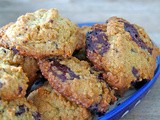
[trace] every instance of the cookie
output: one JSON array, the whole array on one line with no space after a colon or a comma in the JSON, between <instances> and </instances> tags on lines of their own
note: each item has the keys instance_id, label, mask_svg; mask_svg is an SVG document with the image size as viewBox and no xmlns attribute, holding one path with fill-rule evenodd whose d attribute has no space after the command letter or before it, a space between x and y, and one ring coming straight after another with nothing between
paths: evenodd
<instances>
[{"instance_id":1,"label":"cookie","mask_svg":"<svg viewBox=\"0 0 160 120\"><path fill-rule=\"evenodd\" d=\"M91 31L87 33L86 40L87 57L94 65L94 66L100 70L104 70L106 73L103 77L105 78L107 83L114 89L116 90L119 95L123 95L124 92L131 86L131 82L140 81L144 79L151 80L154 74L156 63L157 50L158 50L142 27L138 26L139 25L132 24L122 18L112 17L105 23L107 24L97 24L93 26Z\"/></svg>"},{"instance_id":2,"label":"cookie","mask_svg":"<svg viewBox=\"0 0 160 120\"><path fill-rule=\"evenodd\" d=\"M28 99L33 101L33 103L37 108L41 115L42 120L54 120L52 119L59 120L91 120L92 118L91 113L85 108L84 108L81 106L69 101L60 94L53 89L47 82L45 85L34 91L28 96Z\"/></svg>"},{"instance_id":3,"label":"cookie","mask_svg":"<svg viewBox=\"0 0 160 120\"><path fill-rule=\"evenodd\" d=\"M0 46L3 46L2 40L2 36L5 35L6 30L14 23L12 22L0 28ZM6 47L7 47L7 46L6 45Z\"/></svg>"},{"instance_id":4,"label":"cookie","mask_svg":"<svg viewBox=\"0 0 160 120\"><path fill-rule=\"evenodd\" d=\"M91 68L88 63L89 62L83 61L81 61L74 57L70 57L72 58L61 59L57 59L53 58L45 59L39 61L39 65L43 75L48 80L52 87L64 96L71 101L73 101L87 108L89 108L95 111L100 112L105 112L108 108L109 104L115 100L113 93L104 82L103 80L99 80L97 75L92 72Z\"/></svg>"},{"instance_id":5,"label":"cookie","mask_svg":"<svg viewBox=\"0 0 160 120\"><path fill-rule=\"evenodd\" d=\"M78 36L76 36L78 40L78 43L76 47L76 50L79 50L85 48L86 41L86 37L87 31L88 33L91 29L91 26L85 26L78 28L78 31L76 35Z\"/></svg>"},{"instance_id":6,"label":"cookie","mask_svg":"<svg viewBox=\"0 0 160 120\"><path fill-rule=\"evenodd\" d=\"M78 41L76 37L77 31L77 25L73 24L69 19L61 17L56 9L50 9L48 10L42 9L39 10L33 13L28 13L18 18L16 22L8 27L1 39L1 43L6 47L7 45L10 49L14 49L13 48L17 51L22 55L29 56L31 56L35 58L41 58L49 56L61 56L66 57L71 56L75 49L78 43Z\"/></svg>"},{"instance_id":7,"label":"cookie","mask_svg":"<svg viewBox=\"0 0 160 120\"><path fill-rule=\"evenodd\" d=\"M0 61L1 61L8 64L16 66L21 66L23 70L26 74L29 79L29 85L31 85L33 83L37 76L37 72L39 71L39 66L38 68L37 60L31 57L23 56L19 55L14 49L10 50L3 47L0 47Z\"/></svg>"},{"instance_id":8,"label":"cookie","mask_svg":"<svg viewBox=\"0 0 160 120\"><path fill-rule=\"evenodd\" d=\"M39 112L38 112L36 107L34 106L29 102L27 102L25 98L20 98L12 101L8 101L0 100L0 119L3 120L40 120L40 116Z\"/></svg>"},{"instance_id":9,"label":"cookie","mask_svg":"<svg viewBox=\"0 0 160 120\"><path fill-rule=\"evenodd\" d=\"M0 98L7 100L10 100L25 96L28 85L29 84L27 84L29 80L28 79L26 75L23 71L22 67L18 67L11 65L5 64L2 62L0 62Z\"/></svg>"}]
</instances>

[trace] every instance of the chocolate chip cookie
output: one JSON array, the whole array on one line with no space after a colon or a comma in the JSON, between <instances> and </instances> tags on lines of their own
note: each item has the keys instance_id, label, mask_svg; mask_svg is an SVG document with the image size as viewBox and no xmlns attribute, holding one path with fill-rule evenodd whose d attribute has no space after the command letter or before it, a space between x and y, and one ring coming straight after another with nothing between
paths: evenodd
<instances>
[{"instance_id":1,"label":"chocolate chip cookie","mask_svg":"<svg viewBox=\"0 0 160 120\"><path fill-rule=\"evenodd\" d=\"M52 58L40 60L39 63L40 68L44 76L49 82L53 88L63 95L68 99L77 103L87 108L89 108L95 111L100 112L105 112L108 108L110 103L114 101L116 99L113 94L113 91L109 89L106 83L102 80L98 78L98 75L93 72L92 71L90 66L88 62L84 61L81 61L74 57L70 57L72 58L60 59Z\"/></svg>"},{"instance_id":2,"label":"chocolate chip cookie","mask_svg":"<svg viewBox=\"0 0 160 120\"><path fill-rule=\"evenodd\" d=\"M91 31L87 33L86 40L87 57L95 66L97 68L101 70L103 70L107 73L102 77L106 78L106 82L113 88L117 91L118 94L123 95L124 92L131 86L131 82L134 81L141 81L144 79L150 80L153 77L156 64L156 59L158 48L154 45L149 37L142 27L139 26L135 24L132 24L121 18L113 17L108 20L107 20L106 24L97 24L93 26Z\"/></svg>"},{"instance_id":3,"label":"chocolate chip cookie","mask_svg":"<svg viewBox=\"0 0 160 120\"><path fill-rule=\"evenodd\" d=\"M23 56L19 55L14 49L10 50L3 47L0 47L0 61L10 65L19 66L21 66L23 70L26 74L29 79L29 85L31 85L34 81L37 76L37 72L39 69L39 68L37 64L37 60L35 60L35 59L31 57Z\"/></svg>"},{"instance_id":4,"label":"chocolate chip cookie","mask_svg":"<svg viewBox=\"0 0 160 120\"><path fill-rule=\"evenodd\" d=\"M82 107L83 106L78 105L73 102L69 101L60 94L53 89L47 82L45 85L34 91L28 96L28 99L33 101L33 103L37 108L41 115L42 120L54 120L52 119L61 120L91 120L92 118L91 114L87 109Z\"/></svg>"},{"instance_id":5,"label":"chocolate chip cookie","mask_svg":"<svg viewBox=\"0 0 160 120\"><path fill-rule=\"evenodd\" d=\"M29 80L28 79L26 75L23 71L22 67L17 67L12 65L6 64L5 64L2 62L0 62L0 98L7 100L10 100L25 96L28 85L29 84L27 84Z\"/></svg>"},{"instance_id":6,"label":"chocolate chip cookie","mask_svg":"<svg viewBox=\"0 0 160 120\"><path fill-rule=\"evenodd\" d=\"M40 116L39 112L38 112L36 107L34 106L24 98L20 98L12 101L8 101L0 100L0 119L3 120L40 120Z\"/></svg>"},{"instance_id":7,"label":"chocolate chip cookie","mask_svg":"<svg viewBox=\"0 0 160 120\"><path fill-rule=\"evenodd\" d=\"M18 18L16 22L11 25L6 29L4 34L1 39L1 44L6 47L8 46L10 49L14 49L22 55L29 56L31 56L35 58L41 58L49 56L61 56L66 57L71 56L74 51L75 50L78 43L78 41L76 37L78 27L68 19L66 18L61 17L56 9L51 9L47 10L43 9L41 9L37 11L32 13L28 13Z\"/></svg>"}]
</instances>

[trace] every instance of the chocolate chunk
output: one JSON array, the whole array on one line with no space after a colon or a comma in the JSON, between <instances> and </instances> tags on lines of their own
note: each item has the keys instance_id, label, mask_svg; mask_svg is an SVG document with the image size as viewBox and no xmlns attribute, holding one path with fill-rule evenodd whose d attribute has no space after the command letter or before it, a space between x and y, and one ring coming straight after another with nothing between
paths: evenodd
<instances>
[{"instance_id":1,"label":"chocolate chunk","mask_svg":"<svg viewBox=\"0 0 160 120\"><path fill-rule=\"evenodd\" d=\"M52 61L54 62L52 62L50 70L52 73L54 75L60 79L63 81L61 82L65 82L67 80L73 80L75 78L80 79L79 75L76 75L70 68L65 65L60 64L58 61L54 60ZM61 73L58 73L59 72Z\"/></svg>"},{"instance_id":2,"label":"chocolate chunk","mask_svg":"<svg viewBox=\"0 0 160 120\"><path fill-rule=\"evenodd\" d=\"M19 91L18 94L22 94L21 93L23 89L20 85L18 88Z\"/></svg>"},{"instance_id":3,"label":"chocolate chunk","mask_svg":"<svg viewBox=\"0 0 160 120\"><path fill-rule=\"evenodd\" d=\"M2 88L3 87L3 83L0 82L0 88Z\"/></svg>"},{"instance_id":4,"label":"chocolate chunk","mask_svg":"<svg viewBox=\"0 0 160 120\"><path fill-rule=\"evenodd\" d=\"M19 107L18 105L18 111L16 111L15 115L18 116L24 113L25 111L25 106L24 105L20 105Z\"/></svg>"},{"instance_id":5,"label":"chocolate chunk","mask_svg":"<svg viewBox=\"0 0 160 120\"><path fill-rule=\"evenodd\" d=\"M35 120L40 120L41 118L40 113L38 112L33 112L32 115L33 116Z\"/></svg>"},{"instance_id":6,"label":"chocolate chunk","mask_svg":"<svg viewBox=\"0 0 160 120\"><path fill-rule=\"evenodd\" d=\"M103 54L109 50L110 46L111 45L107 42L108 40L108 39L105 33L100 29L95 29L92 31L87 33L86 42L86 46L88 50L89 48L89 50L99 54L103 56Z\"/></svg>"},{"instance_id":7,"label":"chocolate chunk","mask_svg":"<svg viewBox=\"0 0 160 120\"><path fill-rule=\"evenodd\" d=\"M152 53L152 51L153 49L147 46L140 37L138 32L134 26L134 25L131 24L123 21L124 25L124 27L125 31L129 32L131 36L133 41L140 47L143 49L147 49L147 50L151 55Z\"/></svg>"},{"instance_id":8,"label":"chocolate chunk","mask_svg":"<svg viewBox=\"0 0 160 120\"><path fill-rule=\"evenodd\" d=\"M18 54L19 52L19 50L18 50L14 47L13 46L11 50L15 53L13 54Z\"/></svg>"},{"instance_id":9,"label":"chocolate chunk","mask_svg":"<svg viewBox=\"0 0 160 120\"><path fill-rule=\"evenodd\" d=\"M99 80L103 80L103 73L99 73L97 77Z\"/></svg>"},{"instance_id":10,"label":"chocolate chunk","mask_svg":"<svg viewBox=\"0 0 160 120\"><path fill-rule=\"evenodd\" d=\"M138 79L139 77L138 70L134 67L132 67L132 72L134 76Z\"/></svg>"},{"instance_id":11,"label":"chocolate chunk","mask_svg":"<svg viewBox=\"0 0 160 120\"><path fill-rule=\"evenodd\" d=\"M6 50L4 49L2 49L5 54L6 52Z\"/></svg>"}]
</instances>

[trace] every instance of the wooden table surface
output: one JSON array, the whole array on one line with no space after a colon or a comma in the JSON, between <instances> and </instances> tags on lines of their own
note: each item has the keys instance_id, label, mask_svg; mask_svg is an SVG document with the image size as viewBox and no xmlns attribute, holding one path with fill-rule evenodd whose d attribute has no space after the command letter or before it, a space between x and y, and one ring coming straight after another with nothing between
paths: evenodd
<instances>
[{"instance_id":1,"label":"wooden table surface","mask_svg":"<svg viewBox=\"0 0 160 120\"><path fill-rule=\"evenodd\" d=\"M67 17L76 23L89 22L105 22L109 17L114 16L122 17L132 22L132 23L136 23L144 27L156 45L160 47L160 24L159 26L160 18L160 1L158 0L103 0L51 0L0 0L0 27L8 23L16 20L18 16L19 16L26 13L27 12L32 12L38 9L43 8L57 8L63 16ZM151 90L151 91L143 100L139 105L130 111L127 115L122 118L122 120L159 120L160 118L160 77L159 77L156 83Z\"/></svg>"}]
</instances>

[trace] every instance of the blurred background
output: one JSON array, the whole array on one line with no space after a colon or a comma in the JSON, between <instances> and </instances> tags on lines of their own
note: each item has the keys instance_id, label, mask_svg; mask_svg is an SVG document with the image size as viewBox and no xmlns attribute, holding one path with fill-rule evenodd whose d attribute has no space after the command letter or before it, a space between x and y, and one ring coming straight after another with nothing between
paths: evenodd
<instances>
[{"instance_id":1,"label":"blurred background","mask_svg":"<svg viewBox=\"0 0 160 120\"><path fill-rule=\"evenodd\" d=\"M16 21L17 17L18 17L27 12L32 12L38 9L43 8L57 8L61 14L76 23L93 22L105 22L109 17L114 16L122 17L128 20L132 23L135 23L143 27L150 36L156 45L160 47L160 23L159 25L160 19L160 0L0 0L0 27L10 22ZM160 90L159 83L160 85L160 77L159 79L152 89L151 91L144 99L141 103L123 118L123 120L159 120L160 118L160 92L157 91Z\"/></svg>"},{"instance_id":2,"label":"blurred background","mask_svg":"<svg viewBox=\"0 0 160 120\"><path fill-rule=\"evenodd\" d=\"M67 17L76 23L89 22L105 22L109 17L113 16L117 16L122 17L134 23L136 23L140 25L145 28L145 29L150 35L150 36L159 47L160 45L159 41L160 41L160 29L159 21L160 19L160 1L158 0L0 0L0 26L2 26L8 23L9 22L14 21L18 18L17 17L28 12L32 12L38 9L43 8L57 8L63 16Z\"/></svg>"}]
</instances>

